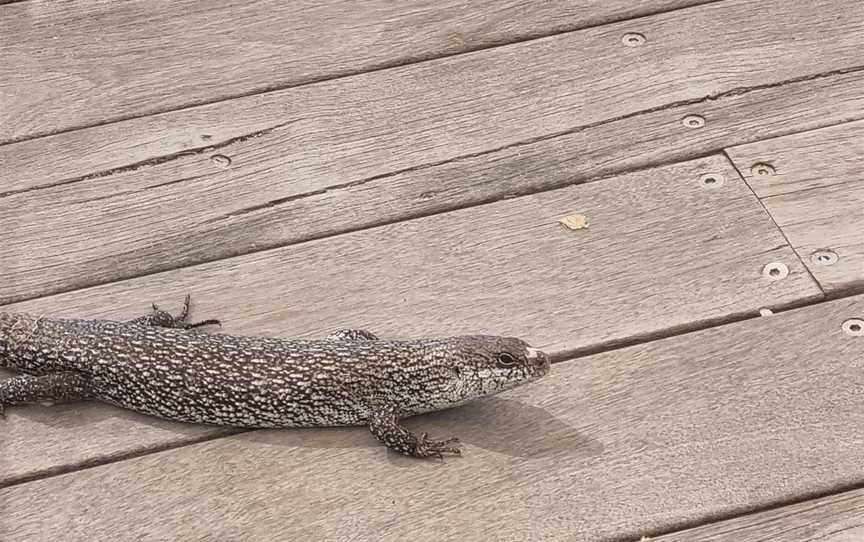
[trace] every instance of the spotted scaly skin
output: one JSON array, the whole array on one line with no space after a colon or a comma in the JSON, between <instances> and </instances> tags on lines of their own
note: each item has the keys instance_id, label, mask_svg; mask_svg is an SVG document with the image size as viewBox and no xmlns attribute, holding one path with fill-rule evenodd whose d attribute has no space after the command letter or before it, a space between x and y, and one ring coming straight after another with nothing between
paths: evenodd
<instances>
[{"instance_id":1,"label":"spotted scaly skin","mask_svg":"<svg viewBox=\"0 0 864 542\"><path fill-rule=\"evenodd\" d=\"M94 320L49 319L25 314L0 313L0 366L25 374L0 382L0 408L26 403L98 400L146 414L177 421L251 428L308 427L366 425L379 440L395 452L417 457L441 457L444 453L460 454L456 439L432 440L425 434L415 435L399 424L401 418L458 405L538 379L550 371L549 357L518 339L488 336L470 336L405 341L381 340L365 330L343 330L320 340L281 339L204 333L193 329L219 321L188 323L188 296L182 314L175 317L155 307L152 313L129 322Z\"/></svg>"}]
</instances>

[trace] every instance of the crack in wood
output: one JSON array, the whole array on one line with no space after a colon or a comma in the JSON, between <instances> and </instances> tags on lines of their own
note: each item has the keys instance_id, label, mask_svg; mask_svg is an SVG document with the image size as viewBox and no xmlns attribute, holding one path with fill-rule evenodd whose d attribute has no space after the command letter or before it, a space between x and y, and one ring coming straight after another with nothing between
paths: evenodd
<instances>
[{"instance_id":1,"label":"crack in wood","mask_svg":"<svg viewBox=\"0 0 864 542\"><path fill-rule=\"evenodd\" d=\"M4 192L0 192L0 198L19 194L48 189L129 172L166 163L187 156L193 156L207 153L269 134L306 119L299 118L284 122L259 130L200 147L195 147L143 160L126 165L95 172L85 175L63 180L57 182ZM171 181L155 185L150 188L176 183L186 179L178 181Z\"/></svg>"}]
</instances>

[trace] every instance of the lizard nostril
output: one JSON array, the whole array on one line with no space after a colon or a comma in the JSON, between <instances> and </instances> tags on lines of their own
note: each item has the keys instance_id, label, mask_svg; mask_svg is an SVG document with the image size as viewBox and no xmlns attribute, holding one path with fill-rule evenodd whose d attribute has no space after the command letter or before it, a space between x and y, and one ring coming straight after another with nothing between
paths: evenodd
<instances>
[{"instance_id":1,"label":"lizard nostril","mask_svg":"<svg viewBox=\"0 0 864 542\"><path fill-rule=\"evenodd\" d=\"M550 357L546 353L536 349L531 349L531 355L529 358L537 368L548 368L551 363Z\"/></svg>"}]
</instances>

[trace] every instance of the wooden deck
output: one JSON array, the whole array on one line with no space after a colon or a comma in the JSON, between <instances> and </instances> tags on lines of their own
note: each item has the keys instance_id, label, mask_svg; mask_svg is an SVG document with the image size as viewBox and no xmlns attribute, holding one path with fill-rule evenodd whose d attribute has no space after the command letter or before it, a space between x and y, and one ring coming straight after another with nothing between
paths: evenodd
<instances>
[{"instance_id":1,"label":"wooden deck","mask_svg":"<svg viewBox=\"0 0 864 542\"><path fill-rule=\"evenodd\" d=\"M465 456L440 462L409 460L380 448L365 429L246 431L169 423L94 403L11 409L0 425L0 541L95 540L487 540L864 542L864 332L864 233L864 3L858 0L428 1L299 2L16 0L0 3L0 310L119 319L139 316L154 301L172 310L191 291L196 316L221 318L228 333L315 337L343 327L364 327L389 338L481 333L516 335L555 354L553 373L535 384L449 411L411 419L410 426L464 440ZM566 230L558 221L574 213L588 217L588 229Z\"/></svg>"}]
</instances>

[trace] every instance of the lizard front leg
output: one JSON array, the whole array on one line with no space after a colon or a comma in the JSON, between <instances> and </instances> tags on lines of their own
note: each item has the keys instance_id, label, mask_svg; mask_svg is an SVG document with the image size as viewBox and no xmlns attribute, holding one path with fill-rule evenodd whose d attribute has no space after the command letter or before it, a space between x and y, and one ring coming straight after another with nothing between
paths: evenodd
<instances>
[{"instance_id":1,"label":"lizard front leg","mask_svg":"<svg viewBox=\"0 0 864 542\"><path fill-rule=\"evenodd\" d=\"M45 402L64 402L90 399L94 398L91 382L86 376L76 372L66 371L39 376L21 375L0 382L0 415L2 417L5 407L23 404Z\"/></svg>"},{"instance_id":2,"label":"lizard front leg","mask_svg":"<svg viewBox=\"0 0 864 542\"><path fill-rule=\"evenodd\" d=\"M425 432L419 436L400 425L396 409L390 408L385 408L373 413L369 420L369 427L372 434L382 443L390 449L404 455L421 458L432 457L442 458L444 454L461 455L461 450L457 443L459 439L453 438L442 440L431 440Z\"/></svg>"},{"instance_id":3,"label":"lizard front leg","mask_svg":"<svg viewBox=\"0 0 864 542\"><path fill-rule=\"evenodd\" d=\"M187 294L181 314L179 316L175 316L161 309L154 303L152 306L154 312L127 322L148 326L183 329L191 329L207 325L221 325L220 320L210 319L194 323L190 323L186 321L189 315L191 295Z\"/></svg>"}]
</instances>

